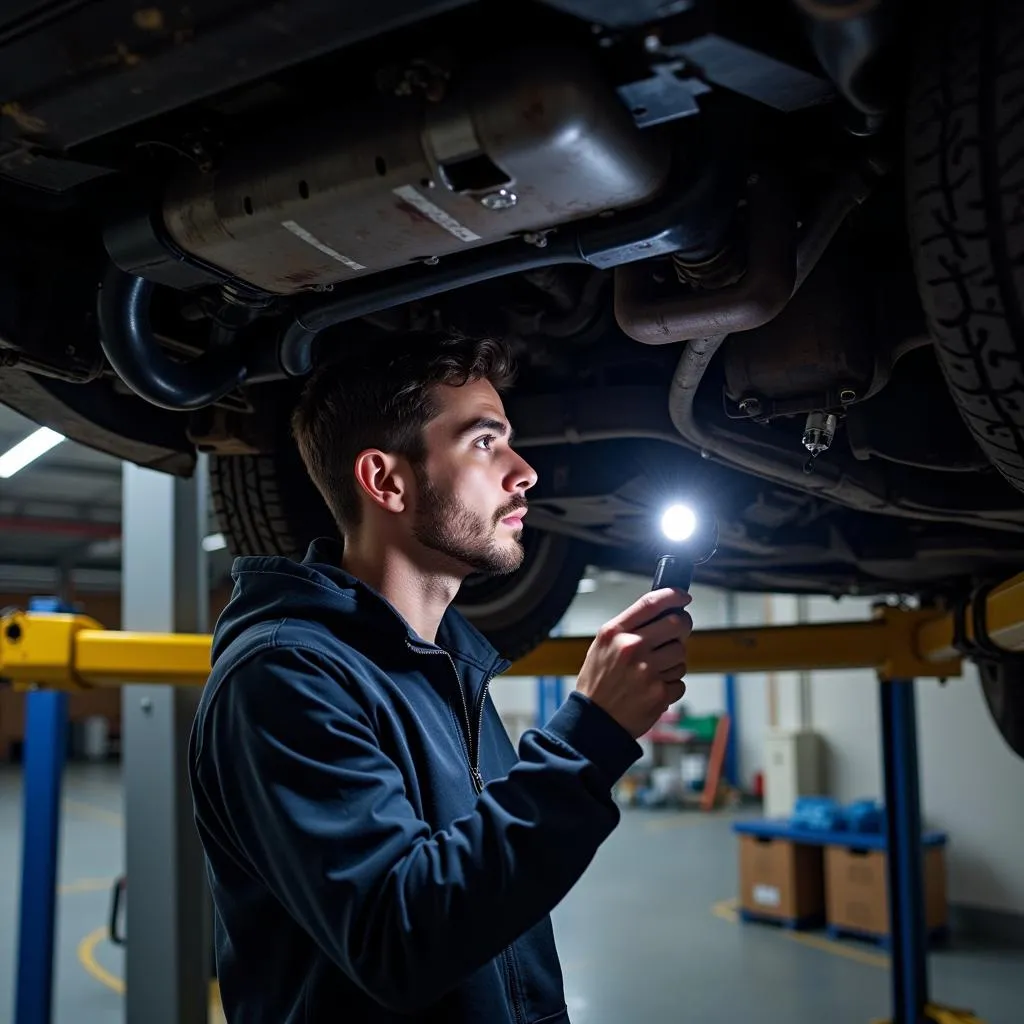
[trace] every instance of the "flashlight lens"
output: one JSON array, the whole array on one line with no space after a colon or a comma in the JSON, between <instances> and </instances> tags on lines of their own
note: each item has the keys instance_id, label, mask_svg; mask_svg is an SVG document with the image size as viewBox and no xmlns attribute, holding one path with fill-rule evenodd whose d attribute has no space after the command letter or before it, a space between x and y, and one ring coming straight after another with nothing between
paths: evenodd
<instances>
[{"instance_id":1,"label":"flashlight lens","mask_svg":"<svg viewBox=\"0 0 1024 1024\"><path fill-rule=\"evenodd\" d=\"M696 530L697 520L695 513L690 507L683 505L673 505L664 512L661 523L663 533L670 541L679 542L689 539Z\"/></svg>"}]
</instances>

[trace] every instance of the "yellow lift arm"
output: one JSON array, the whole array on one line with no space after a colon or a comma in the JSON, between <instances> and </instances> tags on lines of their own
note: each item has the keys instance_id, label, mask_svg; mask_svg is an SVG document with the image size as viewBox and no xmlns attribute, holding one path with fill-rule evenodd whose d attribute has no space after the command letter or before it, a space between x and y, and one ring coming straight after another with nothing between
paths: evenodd
<instances>
[{"instance_id":1,"label":"yellow lift arm","mask_svg":"<svg viewBox=\"0 0 1024 1024\"><path fill-rule=\"evenodd\" d=\"M690 674L798 670L873 669L883 681L959 676L963 654L975 642L974 617L934 608L918 610L879 606L870 620L841 623L697 631L687 649ZM15 611L0 617L0 678L11 679L17 688L85 689L145 683L200 687L208 677L211 639L208 635L162 634L107 630L85 616ZM913 687L882 686L881 722L890 870L889 885L893 943L893 1003L897 1022L926 1019L937 1024L979 1022L975 1016L930 1005L927 998L926 955L922 928L907 926L915 916L923 923L923 884L921 873L920 838L914 698ZM1009 651L1024 650L1024 577L1023 573L976 599L984 612L983 641ZM509 668L513 675L576 675L592 639L588 638L550 639Z\"/></svg>"},{"instance_id":2,"label":"yellow lift arm","mask_svg":"<svg viewBox=\"0 0 1024 1024\"><path fill-rule=\"evenodd\" d=\"M869 621L695 631L688 647L688 674L798 670L873 669L884 680L959 676L962 657L954 647L954 619L952 613L936 609L914 610L881 606ZM107 630L86 616L15 611L0 618L0 675L22 688L88 689L146 682L186 686L202 686L209 673L211 637L197 634L165 634ZM992 590L985 603L989 638L1005 650L1024 650L1024 573ZM508 675L576 675L592 638L552 638L512 665ZM963 630L968 641L974 638L970 615Z\"/></svg>"}]
</instances>

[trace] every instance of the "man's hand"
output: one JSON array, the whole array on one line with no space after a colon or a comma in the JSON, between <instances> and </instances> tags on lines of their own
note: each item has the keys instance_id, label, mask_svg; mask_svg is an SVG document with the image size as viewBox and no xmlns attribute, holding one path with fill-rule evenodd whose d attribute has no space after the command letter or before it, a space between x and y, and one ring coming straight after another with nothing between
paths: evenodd
<instances>
[{"instance_id":1,"label":"man's hand","mask_svg":"<svg viewBox=\"0 0 1024 1024\"><path fill-rule=\"evenodd\" d=\"M670 588L647 593L619 615L601 627L589 649L578 677L576 689L606 711L636 739L653 727L665 710L683 696L686 688L681 679L686 670L686 642L692 630L692 618L682 608L691 602L691 596Z\"/></svg>"}]
</instances>

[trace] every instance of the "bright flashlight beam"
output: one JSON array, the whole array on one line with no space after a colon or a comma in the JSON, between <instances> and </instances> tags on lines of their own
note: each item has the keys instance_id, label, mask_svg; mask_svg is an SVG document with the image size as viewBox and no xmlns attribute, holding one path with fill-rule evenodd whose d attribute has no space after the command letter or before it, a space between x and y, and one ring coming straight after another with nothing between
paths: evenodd
<instances>
[{"instance_id":1,"label":"bright flashlight beam","mask_svg":"<svg viewBox=\"0 0 1024 1024\"><path fill-rule=\"evenodd\" d=\"M666 538L673 542L681 542L690 538L696 530L697 524L697 518L695 512L686 505L677 504L669 507L662 516L661 525L662 531Z\"/></svg>"}]
</instances>

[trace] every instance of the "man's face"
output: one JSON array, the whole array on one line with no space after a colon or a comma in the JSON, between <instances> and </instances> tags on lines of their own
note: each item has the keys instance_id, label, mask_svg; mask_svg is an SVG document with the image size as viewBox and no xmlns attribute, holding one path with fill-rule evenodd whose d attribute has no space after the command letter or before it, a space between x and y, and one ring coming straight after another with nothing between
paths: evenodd
<instances>
[{"instance_id":1,"label":"man's face","mask_svg":"<svg viewBox=\"0 0 1024 1024\"><path fill-rule=\"evenodd\" d=\"M424 428L425 460L416 472L418 487L413 533L422 545L450 558L469 571L504 575L517 569L523 560L522 521L527 505L525 492L536 483L536 472L510 447L511 433L499 395L488 381L476 381L460 387L438 386L434 396L440 413Z\"/></svg>"}]
</instances>

